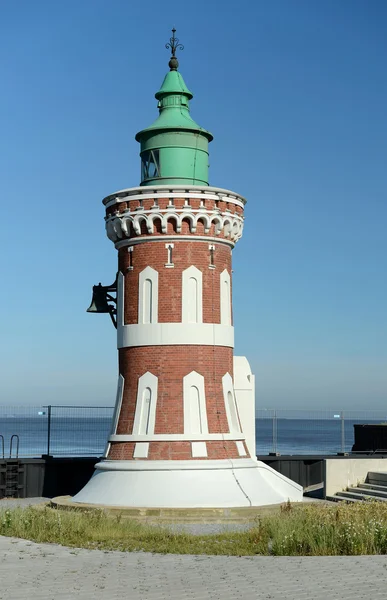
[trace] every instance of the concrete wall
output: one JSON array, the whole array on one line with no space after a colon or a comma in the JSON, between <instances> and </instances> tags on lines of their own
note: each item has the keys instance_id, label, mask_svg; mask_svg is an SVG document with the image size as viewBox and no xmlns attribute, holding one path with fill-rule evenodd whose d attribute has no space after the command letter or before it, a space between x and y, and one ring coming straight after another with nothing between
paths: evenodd
<instances>
[{"instance_id":1,"label":"concrete wall","mask_svg":"<svg viewBox=\"0 0 387 600\"><path fill-rule=\"evenodd\" d=\"M332 495L365 480L368 472L387 472L387 456L373 458L331 457L317 456L285 456L277 457L259 456L258 459L287 477L300 484L305 488L325 481L325 495ZM22 470L19 480L21 487L19 493L20 497L71 495L76 494L89 480L94 471L94 465L101 460L95 457L85 458L63 457L65 458L35 459L20 459ZM6 461L0 461L0 499L4 490Z\"/></svg>"},{"instance_id":2,"label":"concrete wall","mask_svg":"<svg viewBox=\"0 0 387 600\"><path fill-rule=\"evenodd\" d=\"M87 482L93 474L95 464L101 459L94 457L81 457L77 458L69 457L71 458L25 459L21 458L18 462L18 475L17 479L18 489L14 497L51 497L61 495L71 495L77 493ZM5 495L6 483L6 474L8 459L0 460L0 499ZM12 461L14 465L16 461Z\"/></svg>"},{"instance_id":3,"label":"concrete wall","mask_svg":"<svg viewBox=\"0 0 387 600\"><path fill-rule=\"evenodd\" d=\"M246 444L249 452L252 458L256 458L255 423L255 380L246 357L242 357L234 356L234 387L237 406L242 429L246 439Z\"/></svg>"},{"instance_id":4,"label":"concrete wall","mask_svg":"<svg viewBox=\"0 0 387 600\"><path fill-rule=\"evenodd\" d=\"M344 490L348 487L356 486L359 483L364 483L369 471L383 472L387 472L387 457L383 458L362 458L358 457L354 458L344 457L346 458L339 458L325 459L324 493L324 497L333 495Z\"/></svg>"}]
</instances>

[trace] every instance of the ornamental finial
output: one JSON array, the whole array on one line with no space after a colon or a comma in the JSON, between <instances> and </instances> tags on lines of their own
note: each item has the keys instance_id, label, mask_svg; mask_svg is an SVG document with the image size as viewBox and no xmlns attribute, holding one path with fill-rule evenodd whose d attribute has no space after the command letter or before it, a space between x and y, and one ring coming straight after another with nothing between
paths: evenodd
<instances>
[{"instance_id":1,"label":"ornamental finial","mask_svg":"<svg viewBox=\"0 0 387 600\"><path fill-rule=\"evenodd\" d=\"M179 39L175 37L176 30L174 27L172 30L172 36L169 41L165 46L167 49L171 49L171 58L169 62L169 66L171 71L176 71L179 65L178 61L175 54L177 49L183 50L184 46L180 43Z\"/></svg>"}]
</instances>

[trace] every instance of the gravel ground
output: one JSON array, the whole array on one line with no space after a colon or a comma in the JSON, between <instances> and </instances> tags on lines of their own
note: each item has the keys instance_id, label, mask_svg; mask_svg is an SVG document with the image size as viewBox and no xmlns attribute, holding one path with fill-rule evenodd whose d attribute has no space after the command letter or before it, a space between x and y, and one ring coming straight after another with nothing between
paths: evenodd
<instances>
[{"instance_id":1,"label":"gravel ground","mask_svg":"<svg viewBox=\"0 0 387 600\"><path fill-rule=\"evenodd\" d=\"M40 504L49 500L48 498L39 497L35 498L20 498L0 499L0 508L6 508L25 507L33 505Z\"/></svg>"}]
</instances>

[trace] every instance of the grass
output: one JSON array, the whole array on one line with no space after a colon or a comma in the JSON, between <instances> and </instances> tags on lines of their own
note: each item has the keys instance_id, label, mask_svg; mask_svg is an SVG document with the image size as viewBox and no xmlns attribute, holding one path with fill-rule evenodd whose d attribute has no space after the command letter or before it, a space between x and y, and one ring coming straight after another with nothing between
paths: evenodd
<instances>
[{"instance_id":1,"label":"grass","mask_svg":"<svg viewBox=\"0 0 387 600\"><path fill-rule=\"evenodd\" d=\"M13 536L40 542L49 542L79 548L128 551L143 551L180 554L299 556L387 554L387 504L372 501L353 504L324 505L320 504L294 506L284 505L279 513L262 517L247 531L198 536L185 533L175 533L167 528L144 524L118 516L110 516L101 511L66 511L49 508L30 507L25 509L0 510L0 535Z\"/></svg>"}]
</instances>

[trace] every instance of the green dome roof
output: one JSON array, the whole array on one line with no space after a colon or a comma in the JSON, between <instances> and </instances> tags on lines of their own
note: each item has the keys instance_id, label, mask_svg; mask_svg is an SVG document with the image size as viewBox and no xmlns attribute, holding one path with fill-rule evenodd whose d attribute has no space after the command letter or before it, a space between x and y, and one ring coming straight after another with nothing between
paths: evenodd
<instances>
[{"instance_id":1,"label":"green dome roof","mask_svg":"<svg viewBox=\"0 0 387 600\"><path fill-rule=\"evenodd\" d=\"M166 75L159 91L155 95L156 99L160 99L165 94L182 94L186 95L189 99L193 99L193 94L188 90L181 74L177 71L169 71Z\"/></svg>"},{"instance_id":2,"label":"green dome roof","mask_svg":"<svg viewBox=\"0 0 387 600\"><path fill-rule=\"evenodd\" d=\"M142 130L136 134L135 139L140 142L142 137L149 132L160 129L165 129L188 130L198 132L206 137L210 142L213 138L212 134L197 124L191 117L189 113L189 100L193 99L193 95L188 89L181 74L177 71L169 71L165 77L160 89L155 95L156 99L159 100L158 106L160 111L158 118L148 127Z\"/></svg>"},{"instance_id":3,"label":"green dome roof","mask_svg":"<svg viewBox=\"0 0 387 600\"><path fill-rule=\"evenodd\" d=\"M179 45L178 39L174 37L175 29L173 35L167 47L171 47L172 55L169 63L170 71L166 74L160 89L155 95L158 102L159 116L150 126L137 133L135 137L141 145L140 151L142 168L141 185L171 185L175 184L200 185L208 185L208 144L213 138L211 133L198 125L190 115L189 102L194 96L187 87L181 74L177 71L178 63L175 52Z\"/></svg>"}]
</instances>

